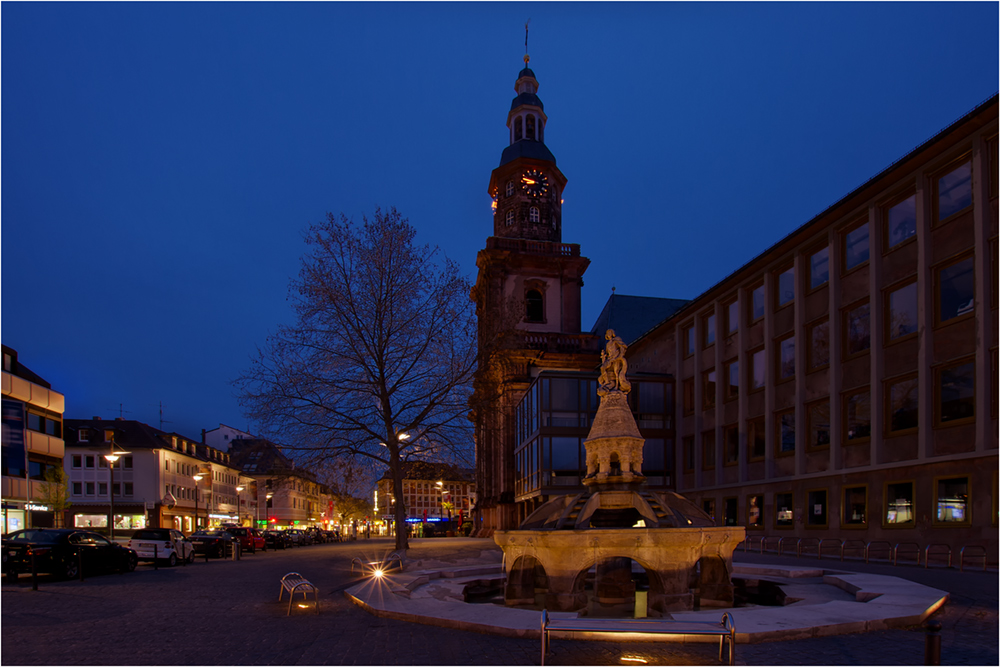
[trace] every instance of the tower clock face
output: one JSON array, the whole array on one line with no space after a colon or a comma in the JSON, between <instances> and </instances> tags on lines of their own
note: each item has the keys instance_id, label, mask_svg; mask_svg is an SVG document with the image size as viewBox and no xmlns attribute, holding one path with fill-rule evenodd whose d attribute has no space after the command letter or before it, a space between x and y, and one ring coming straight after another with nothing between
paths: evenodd
<instances>
[{"instance_id":1,"label":"tower clock face","mask_svg":"<svg viewBox=\"0 0 1000 667\"><path fill-rule=\"evenodd\" d=\"M524 172L521 179L522 188L526 193L533 197L545 196L548 193L549 185L548 177L544 173L534 169Z\"/></svg>"}]
</instances>

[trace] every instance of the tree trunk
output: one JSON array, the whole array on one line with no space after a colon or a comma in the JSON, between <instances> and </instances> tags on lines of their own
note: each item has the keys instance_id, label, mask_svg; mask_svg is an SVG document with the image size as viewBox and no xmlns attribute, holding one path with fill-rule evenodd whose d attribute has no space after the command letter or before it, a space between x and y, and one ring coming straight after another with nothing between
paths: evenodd
<instances>
[{"instance_id":1,"label":"tree trunk","mask_svg":"<svg viewBox=\"0 0 1000 667\"><path fill-rule=\"evenodd\" d=\"M395 500L395 509L394 518L396 538L395 537L395 549L404 557L408 546L406 514L406 508L404 502L403 485L401 465L398 449L394 447L390 454L390 468L393 480L393 493Z\"/></svg>"}]
</instances>

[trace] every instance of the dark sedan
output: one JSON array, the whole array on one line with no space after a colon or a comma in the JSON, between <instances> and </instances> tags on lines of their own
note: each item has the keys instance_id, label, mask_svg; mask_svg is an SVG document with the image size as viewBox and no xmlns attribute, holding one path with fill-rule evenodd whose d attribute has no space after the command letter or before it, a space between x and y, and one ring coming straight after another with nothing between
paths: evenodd
<instances>
[{"instance_id":1,"label":"dark sedan","mask_svg":"<svg viewBox=\"0 0 1000 667\"><path fill-rule=\"evenodd\" d=\"M37 572L52 574L69 579L78 578L81 561L86 575L100 571L133 571L139 561L136 551L108 539L100 534L74 529L26 529L17 531L9 535L3 546L3 567L5 575L9 580L15 580L20 573L31 573L33 555Z\"/></svg>"},{"instance_id":2,"label":"dark sedan","mask_svg":"<svg viewBox=\"0 0 1000 667\"><path fill-rule=\"evenodd\" d=\"M263 536L266 542L267 548L276 549L285 549L291 545L290 541L285 531L280 531L268 530L263 532Z\"/></svg>"},{"instance_id":3,"label":"dark sedan","mask_svg":"<svg viewBox=\"0 0 1000 667\"><path fill-rule=\"evenodd\" d=\"M196 554L207 554L215 557L222 558L232 553L234 540L238 539L226 530L203 529L192 534L189 539L193 543Z\"/></svg>"}]
</instances>

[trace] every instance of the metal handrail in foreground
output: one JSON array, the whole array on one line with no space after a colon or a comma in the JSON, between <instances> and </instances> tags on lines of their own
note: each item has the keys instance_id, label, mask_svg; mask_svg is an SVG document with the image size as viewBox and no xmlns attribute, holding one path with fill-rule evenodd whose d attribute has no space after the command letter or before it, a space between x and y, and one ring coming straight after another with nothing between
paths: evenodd
<instances>
[{"instance_id":1,"label":"metal handrail in foreground","mask_svg":"<svg viewBox=\"0 0 1000 667\"><path fill-rule=\"evenodd\" d=\"M897 543L893 549L892 563L895 567L898 563L900 552L902 550L915 556L915 564L919 566L920 562L920 546L916 543L909 542L905 543Z\"/></svg>"},{"instance_id":2,"label":"metal handrail in foreground","mask_svg":"<svg viewBox=\"0 0 1000 667\"><path fill-rule=\"evenodd\" d=\"M960 571L964 571L965 560L967 557L972 558L982 558L983 566L983 571L986 571L987 563L987 557L986 548L981 545L966 545L960 550L959 563L959 567ZM966 550L978 550L978 553L966 553Z\"/></svg>"},{"instance_id":3,"label":"metal handrail in foreground","mask_svg":"<svg viewBox=\"0 0 1000 667\"><path fill-rule=\"evenodd\" d=\"M925 547L924 554L924 563L925 569L928 569L930 565L930 560L932 556L943 555L947 555L947 567L952 568L952 552L950 546L943 544L930 544Z\"/></svg>"}]
</instances>

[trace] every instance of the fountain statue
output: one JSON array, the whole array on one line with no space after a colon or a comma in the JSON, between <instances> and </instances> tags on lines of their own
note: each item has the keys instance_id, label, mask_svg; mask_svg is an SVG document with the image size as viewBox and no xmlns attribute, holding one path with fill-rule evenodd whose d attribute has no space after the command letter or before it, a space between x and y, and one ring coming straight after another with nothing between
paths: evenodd
<instances>
[{"instance_id":1,"label":"fountain statue","mask_svg":"<svg viewBox=\"0 0 1000 667\"><path fill-rule=\"evenodd\" d=\"M606 333L599 380L600 404L586 441L586 473L582 481L587 490L580 494L555 496L526 518L517 530L497 531L493 538L504 551L506 582L504 596L507 605L532 605L538 602L552 610L577 611L589 606L584 588L590 568L596 568L593 600L602 607L621 607L633 599L632 560L644 568L649 578L648 615L693 609L696 597L700 607L733 605L732 552L745 536L744 527L720 527L696 505L677 493L648 491L642 471L643 440L626 399L631 386L626 378L625 344L610 329Z\"/></svg>"}]
</instances>

